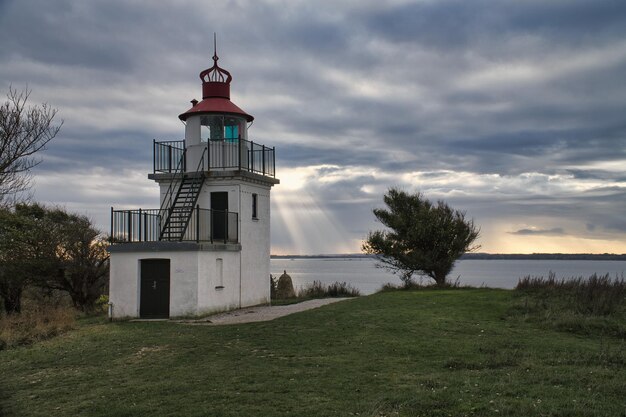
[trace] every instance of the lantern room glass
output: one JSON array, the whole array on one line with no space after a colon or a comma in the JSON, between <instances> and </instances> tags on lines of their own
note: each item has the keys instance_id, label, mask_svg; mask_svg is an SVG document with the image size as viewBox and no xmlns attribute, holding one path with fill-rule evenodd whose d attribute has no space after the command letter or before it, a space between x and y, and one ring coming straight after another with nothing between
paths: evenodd
<instances>
[{"instance_id":1,"label":"lantern room glass","mask_svg":"<svg viewBox=\"0 0 626 417\"><path fill-rule=\"evenodd\" d=\"M245 118L219 115L206 115L201 117L201 142L215 141L230 142L236 142L240 139L246 139L247 133Z\"/></svg>"}]
</instances>

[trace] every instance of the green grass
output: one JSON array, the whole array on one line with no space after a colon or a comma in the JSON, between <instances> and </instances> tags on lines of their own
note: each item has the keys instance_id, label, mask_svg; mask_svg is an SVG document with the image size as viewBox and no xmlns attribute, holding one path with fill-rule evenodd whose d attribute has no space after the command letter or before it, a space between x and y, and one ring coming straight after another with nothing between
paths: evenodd
<instances>
[{"instance_id":1,"label":"green grass","mask_svg":"<svg viewBox=\"0 0 626 417\"><path fill-rule=\"evenodd\" d=\"M584 335L561 331L518 313L519 296L513 291L482 289L459 289L436 291L395 291L349 300L264 323L214 327L168 323L85 323L77 330L45 342L0 352L0 415L19 416L351 416L626 416L626 345L623 338L607 335Z\"/></svg>"}]
</instances>

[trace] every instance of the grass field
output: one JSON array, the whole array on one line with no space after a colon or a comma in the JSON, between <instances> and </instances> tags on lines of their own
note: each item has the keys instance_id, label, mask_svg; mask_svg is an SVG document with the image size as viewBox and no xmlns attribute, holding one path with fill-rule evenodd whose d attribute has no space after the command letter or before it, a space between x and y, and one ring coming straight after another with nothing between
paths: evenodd
<instances>
[{"instance_id":1,"label":"grass field","mask_svg":"<svg viewBox=\"0 0 626 417\"><path fill-rule=\"evenodd\" d=\"M0 414L10 416L419 416L626 416L626 343L622 337L594 332L561 332L544 320L530 319L520 306L529 301L512 291L483 289L461 289L438 291L398 291L357 298L269 322L217 327L185 325L167 322L124 322L110 324L97 320L82 323L77 330L36 345L0 351Z\"/></svg>"}]
</instances>

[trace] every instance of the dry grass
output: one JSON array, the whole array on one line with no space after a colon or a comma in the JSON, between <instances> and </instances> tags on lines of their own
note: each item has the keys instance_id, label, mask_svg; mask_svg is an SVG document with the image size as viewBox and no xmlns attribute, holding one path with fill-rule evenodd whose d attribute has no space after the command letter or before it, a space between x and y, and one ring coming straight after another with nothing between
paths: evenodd
<instances>
[{"instance_id":1,"label":"dry grass","mask_svg":"<svg viewBox=\"0 0 626 417\"><path fill-rule=\"evenodd\" d=\"M335 282L326 286L319 281L316 281L301 288L298 292L297 297L305 299L314 298L339 297L357 297L361 295L359 290L344 282Z\"/></svg>"},{"instance_id":2,"label":"dry grass","mask_svg":"<svg viewBox=\"0 0 626 417\"><path fill-rule=\"evenodd\" d=\"M51 338L72 329L76 327L76 311L70 307L64 306L47 306L44 308L33 308L27 309L21 313L0 317L0 350L12 347L31 344L35 342Z\"/></svg>"},{"instance_id":3,"label":"dry grass","mask_svg":"<svg viewBox=\"0 0 626 417\"><path fill-rule=\"evenodd\" d=\"M515 290L517 302L509 311L509 315L522 317L526 321L537 322L544 326L548 326L560 330L588 336L602 337L609 336L626 340L626 282L623 277L617 277L613 279L608 275L599 276L595 274L588 278L557 279L554 273L550 273L548 278L527 276L520 280Z\"/></svg>"},{"instance_id":4,"label":"dry grass","mask_svg":"<svg viewBox=\"0 0 626 417\"><path fill-rule=\"evenodd\" d=\"M335 282L331 284L325 285L320 281L315 280L314 282L305 285L296 292L295 297L280 299L272 298L272 305L286 305L301 302L306 300L323 298L342 297L358 297L361 295L359 290L344 282Z\"/></svg>"},{"instance_id":5,"label":"dry grass","mask_svg":"<svg viewBox=\"0 0 626 417\"><path fill-rule=\"evenodd\" d=\"M527 276L519 280L515 290L522 291L540 292L553 299L557 297L562 298L567 298L568 306L580 314L606 316L622 311L626 306L626 281L623 276L612 279L608 274L599 276L594 274L588 278L581 277L557 279L554 273L550 272L548 278Z\"/></svg>"}]
</instances>

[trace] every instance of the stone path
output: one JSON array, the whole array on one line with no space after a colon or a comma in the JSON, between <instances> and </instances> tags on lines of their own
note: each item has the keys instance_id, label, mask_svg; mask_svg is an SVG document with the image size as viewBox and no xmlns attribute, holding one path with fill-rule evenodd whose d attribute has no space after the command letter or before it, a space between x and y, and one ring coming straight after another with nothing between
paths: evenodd
<instances>
[{"instance_id":1,"label":"stone path","mask_svg":"<svg viewBox=\"0 0 626 417\"><path fill-rule=\"evenodd\" d=\"M316 308L329 304L346 300L351 298L327 298L323 299L318 299L310 300L294 304L279 306L265 306L251 307L218 314L195 320L182 320L177 322L193 325L224 325L254 322L268 321L291 314Z\"/></svg>"}]
</instances>

